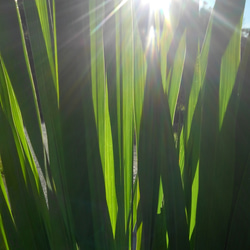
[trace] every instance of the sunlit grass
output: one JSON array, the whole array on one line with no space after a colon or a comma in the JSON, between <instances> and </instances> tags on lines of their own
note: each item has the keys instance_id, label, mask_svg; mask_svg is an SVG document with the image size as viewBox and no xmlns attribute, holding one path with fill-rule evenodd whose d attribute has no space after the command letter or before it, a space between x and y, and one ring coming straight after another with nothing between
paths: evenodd
<instances>
[{"instance_id":1,"label":"sunlit grass","mask_svg":"<svg viewBox=\"0 0 250 250\"><path fill-rule=\"evenodd\" d=\"M13 1L0 2L0 41L0 155L0 173L4 169L4 178L6 185L0 185L0 240L4 239L4 247L11 250L20 249L105 249L109 250L194 249L223 249L231 244L242 249L249 249L247 238L250 222L249 181L250 171L249 154L250 150L249 87L247 74L250 43L240 59L241 17L244 7L244 0L233 5L217 5L206 29L201 31L198 1L185 1L186 5L181 1L98 0L80 1L24 1L21 9L25 18L29 48L25 42L19 12ZM35 155L46 180L41 182L35 167ZM43 144L42 126L46 126L47 146ZM142 6L149 6L149 12L141 12ZM42 191L42 184L47 186L46 198ZM200 32L206 33L204 41L200 39ZM41 110L38 110L38 95L41 103ZM23 130L29 134L29 144ZM43 115L44 125L40 119L40 111ZM171 22L165 19L171 15ZM35 89L33 78L37 85Z\"/></svg>"}]
</instances>

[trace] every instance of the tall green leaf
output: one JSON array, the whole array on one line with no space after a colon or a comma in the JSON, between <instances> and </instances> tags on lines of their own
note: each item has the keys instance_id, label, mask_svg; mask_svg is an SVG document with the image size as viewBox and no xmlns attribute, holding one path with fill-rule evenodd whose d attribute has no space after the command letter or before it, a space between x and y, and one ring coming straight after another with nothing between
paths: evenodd
<instances>
[{"instance_id":1,"label":"tall green leaf","mask_svg":"<svg viewBox=\"0 0 250 250\"><path fill-rule=\"evenodd\" d=\"M235 141L236 153L234 183L234 191L231 221L228 234L228 238L227 249L232 249L236 247L243 249L249 248L249 242L248 238L249 234L249 202L247 198L249 191L249 181L248 183L249 175L249 117L249 98L248 94L249 88L248 69L250 64L250 41L248 36L246 47L243 52L243 57L241 61L238 73L236 80L239 87L240 87L239 94L239 103L236 122L236 143Z\"/></svg>"},{"instance_id":2,"label":"tall green leaf","mask_svg":"<svg viewBox=\"0 0 250 250\"><path fill-rule=\"evenodd\" d=\"M234 164L234 130L235 110L231 109L223 126L223 128L219 129L220 113L220 83L220 75L227 74L235 64L234 62L227 64L226 71L222 62L223 56L230 52L226 49L230 48L230 43L234 37L233 34L238 33L237 26L240 21L243 12L245 1L238 2L237 6L232 2L225 2L217 0L215 5L210 47L208 59L208 63L204 85L201 136L199 178L199 189L196 220L196 247L199 248L206 246L207 249L218 249L225 248L226 244L227 230L230 218L230 210L232 203ZM236 51L240 49L236 42L235 47Z\"/></svg>"},{"instance_id":3,"label":"tall green leaf","mask_svg":"<svg viewBox=\"0 0 250 250\"><path fill-rule=\"evenodd\" d=\"M105 67L104 46L103 37L103 26L100 27L101 23L104 18L104 12L103 8L99 8L97 12L95 9L96 4L101 5L99 2L91 1L90 10L90 19L91 47L91 71L92 79L93 101L95 109L95 114L98 132L100 150L105 182L106 196L112 227L114 237L115 235L117 215L117 204L116 195L114 161L113 146L111 129L109 111L109 102L106 76Z\"/></svg>"},{"instance_id":4,"label":"tall green leaf","mask_svg":"<svg viewBox=\"0 0 250 250\"><path fill-rule=\"evenodd\" d=\"M168 94L169 105L172 123L173 123L177 102L180 87L182 76L183 69L184 65L186 45L185 39L186 37L186 32L184 32L181 39L177 50L176 53L173 65L172 73L171 78Z\"/></svg>"},{"instance_id":5,"label":"tall green leaf","mask_svg":"<svg viewBox=\"0 0 250 250\"><path fill-rule=\"evenodd\" d=\"M29 61L27 53L27 48L25 44L25 37L20 14L20 7L18 7L18 3L14 1L1 1L0 6L0 31L1 35L0 44L0 52L7 68L8 68L8 73L19 104L21 109L25 126L28 133L36 155L44 174L43 164L44 166L44 154L40 123L40 114L37 103L37 98Z\"/></svg>"},{"instance_id":6,"label":"tall green leaf","mask_svg":"<svg viewBox=\"0 0 250 250\"><path fill-rule=\"evenodd\" d=\"M131 236L132 221L130 217L132 196L133 160L132 155L133 155L133 151L134 115L134 102L133 98L134 94L134 34L132 1L128 0L121 9L121 45L121 77L122 81L121 90L122 95L121 98L122 102L121 109L121 127L122 125L121 134L122 170L122 177L124 185L124 204L125 214L124 212L125 220L125 231L128 236L130 242Z\"/></svg>"},{"instance_id":7,"label":"tall green leaf","mask_svg":"<svg viewBox=\"0 0 250 250\"><path fill-rule=\"evenodd\" d=\"M0 150L5 173L6 182L8 190L9 203L6 199L3 188L1 186L1 194L5 196L2 200L4 204L1 209L4 209L4 213L7 217L6 220L12 219L13 225L5 227L11 231L6 231L7 239L10 240L10 245L14 244L13 240L18 240L21 248L24 249L26 246L40 248L48 247L49 243L49 239L48 235L49 225L47 219L47 208L35 164L31 156L30 150L27 142L25 136L22 118L19 106L13 90L7 70L1 56L0 57L1 66L0 71L0 79L1 85L0 90L1 110L0 108L1 124L1 132ZM11 207L11 212L6 210L6 206ZM13 233L13 226L17 230ZM23 213L23 217L19 215Z\"/></svg>"}]
</instances>

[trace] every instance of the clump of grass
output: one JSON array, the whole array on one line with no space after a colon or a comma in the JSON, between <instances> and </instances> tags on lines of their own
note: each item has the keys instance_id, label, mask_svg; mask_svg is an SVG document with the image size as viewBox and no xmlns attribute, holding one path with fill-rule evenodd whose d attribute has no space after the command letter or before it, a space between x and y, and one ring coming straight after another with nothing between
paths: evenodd
<instances>
[{"instance_id":1,"label":"clump of grass","mask_svg":"<svg viewBox=\"0 0 250 250\"><path fill-rule=\"evenodd\" d=\"M159 15L152 23L157 33L162 26L162 35L145 45L145 35L150 33L149 17L144 18L132 0L122 1L87 0L59 1L16 1L0 0L0 7L0 42L0 154L4 160L4 185L0 189L0 249L107 249L112 250L123 249L134 250L134 233L136 233L136 249L148 250L155 249L211 249L250 249L248 238L250 230L250 204L248 195L250 191L250 130L250 107L248 72L250 61L250 40L241 58L241 34L242 16L245 0L236 2L217 0L206 30L204 39L199 40L199 6L193 1L183 1L183 8L173 1L171 21L162 23ZM41 182L31 150L31 144L47 184L47 197L41 190ZM132 138L136 130L137 175L134 182L134 142ZM44 146L40 111L46 128L48 143L45 151ZM2 175L3 167L0 158L0 170ZM30 141L26 137L24 130L28 133ZM41 102L39 111L38 97Z\"/></svg>"}]
</instances>

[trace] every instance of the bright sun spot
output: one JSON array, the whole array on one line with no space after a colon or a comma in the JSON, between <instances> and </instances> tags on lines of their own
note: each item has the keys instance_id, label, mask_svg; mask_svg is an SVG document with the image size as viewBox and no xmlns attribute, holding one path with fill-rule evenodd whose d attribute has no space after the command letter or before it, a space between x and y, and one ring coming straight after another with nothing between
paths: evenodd
<instances>
[{"instance_id":1,"label":"bright sun spot","mask_svg":"<svg viewBox=\"0 0 250 250\"><path fill-rule=\"evenodd\" d=\"M149 32L149 39L151 40L155 38L155 30L153 26L151 26Z\"/></svg>"},{"instance_id":2,"label":"bright sun spot","mask_svg":"<svg viewBox=\"0 0 250 250\"><path fill-rule=\"evenodd\" d=\"M162 11L164 13L165 17L168 17L169 15L169 8L171 0L142 0L143 5L144 4L148 4L150 5L150 9L154 11Z\"/></svg>"}]
</instances>

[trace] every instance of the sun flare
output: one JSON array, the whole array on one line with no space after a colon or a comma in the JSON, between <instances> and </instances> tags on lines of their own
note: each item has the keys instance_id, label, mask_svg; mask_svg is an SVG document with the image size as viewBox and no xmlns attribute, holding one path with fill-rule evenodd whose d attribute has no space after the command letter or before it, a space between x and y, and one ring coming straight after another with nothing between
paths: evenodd
<instances>
[{"instance_id":1,"label":"sun flare","mask_svg":"<svg viewBox=\"0 0 250 250\"><path fill-rule=\"evenodd\" d=\"M162 11L167 18L169 15L169 8L171 1L172 0L142 0L142 3L145 4L149 4L151 10L156 11Z\"/></svg>"}]
</instances>

